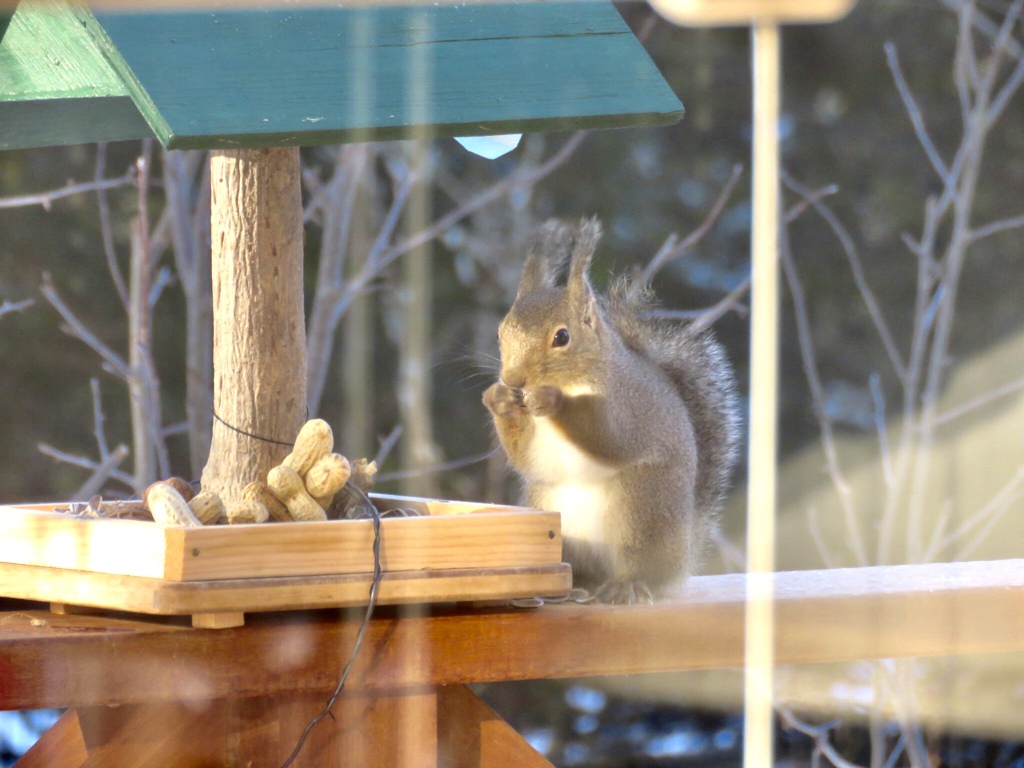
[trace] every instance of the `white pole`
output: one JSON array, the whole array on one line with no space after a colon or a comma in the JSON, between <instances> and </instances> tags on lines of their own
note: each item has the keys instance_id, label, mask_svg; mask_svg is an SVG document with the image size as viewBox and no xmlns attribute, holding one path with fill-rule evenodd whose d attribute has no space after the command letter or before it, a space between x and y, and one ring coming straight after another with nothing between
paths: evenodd
<instances>
[{"instance_id":1,"label":"white pole","mask_svg":"<svg viewBox=\"0 0 1024 768\"><path fill-rule=\"evenodd\" d=\"M773 585L775 530L777 432L779 157L778 134L780 57L779 26L769 22L759 22L752 28L752 47L754 104L753 113L753 183L751 351L750 426L747 537L747 592L745 638L744 721L744 768L770 768L773 763L773 668L774 656Z\"/></svg>"}]
</instances>

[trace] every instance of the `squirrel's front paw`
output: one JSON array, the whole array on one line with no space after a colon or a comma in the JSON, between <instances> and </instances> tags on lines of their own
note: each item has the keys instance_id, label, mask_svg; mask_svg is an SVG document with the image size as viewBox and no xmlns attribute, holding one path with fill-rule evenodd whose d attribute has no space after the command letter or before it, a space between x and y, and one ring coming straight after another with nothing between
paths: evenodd
<instances>
[{"instance_id":1,"label":"squirrel's front paw","mask_svg":"<svg viewBox=\"0 0 1024 768\"><path fill-rule=\"evenodd\" d=\"M525 406L531 415L539 417L555 415L561 408L564 396L561 390L552 386L541 386L525 392L524 398Z\"/></svg>"},{"instance_id":2,"label":"squirrel's front paw","mask_svg":"<svg viewBox=\"0 0 1024 768\"><path fill-rule=\"evenodd\" d=\"M618 580L609 580L603 584L593 593L593 597L600 603L633 605L640 604L653 604L653 597L649 589L643 581Z\"/></svg>"},{"instance_id":3,"label":"squirrel's front paw","mask_svg":"<svg viewBox=\"0 0 1024 768\"><path fill-rule=\"evenodd\" d=\"M521 394L499 381L490 386L483 394L483 403L494 414L502 417L511 415L518 409L523 407L521 400Z\"/></svg>"}]
</instances>

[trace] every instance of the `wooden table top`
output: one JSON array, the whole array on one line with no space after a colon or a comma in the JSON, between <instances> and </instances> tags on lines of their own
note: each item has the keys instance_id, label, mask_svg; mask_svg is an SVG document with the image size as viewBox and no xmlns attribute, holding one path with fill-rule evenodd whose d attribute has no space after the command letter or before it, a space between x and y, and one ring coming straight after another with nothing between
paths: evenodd
<instances>
[{"instance_id":1,"label":"wooden table top","mask_svg":"<svg viewBox=\"0 0 1024 768\"><path fill-rule=\"evenodd\" d=\"M414 606L378 608L347 684L349 690L382 691L427 685L628 674L742 666L745 580L742 575L695 577L683 598L651 606L546 605L535 610L508 607ZM34 605L25 610L0 612L0 709L11 709L198 700L332 689L350 652L363 614L361 609L249 614L244 627L213 630L193 629L181 621L137 617L55 615ZM963 654L1024 648L1024 560L779 573L775 576L777 664L788 664L889 657Z\"/></svg>"}]
</instances>

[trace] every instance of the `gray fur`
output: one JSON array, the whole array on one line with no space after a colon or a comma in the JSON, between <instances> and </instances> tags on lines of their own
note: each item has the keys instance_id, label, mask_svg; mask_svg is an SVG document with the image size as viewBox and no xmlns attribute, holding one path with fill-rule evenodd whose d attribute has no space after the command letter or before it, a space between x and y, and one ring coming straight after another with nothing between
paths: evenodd
<instances>
[{"instance_id":1,"label":"gray fur","mask_svg":"<svg viewBox=\"0 0 1024 768\"><path fill-rule=\"evenodd\" d=\"M724 350L709 330L694 335L688 332L686 323L671 319L654 317L655 297L649 285L623 275L612 284L604 301L604 309L626 344L654 362L669 375L687 405L698 444L699 466L697 481L697 503L703 509L717 512L728 485L732 469L738 457L740 423L733 372Z\"/></svg>"}]
</instances>

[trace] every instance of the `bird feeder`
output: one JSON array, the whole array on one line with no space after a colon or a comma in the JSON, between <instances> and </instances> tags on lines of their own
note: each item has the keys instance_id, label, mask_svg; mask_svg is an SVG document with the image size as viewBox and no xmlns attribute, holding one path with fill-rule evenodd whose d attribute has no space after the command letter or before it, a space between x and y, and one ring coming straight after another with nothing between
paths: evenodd
<instances>
[{"instance_id":1,"label":"bird feeder","mask_svg":"<svg viewBox=\"0 0 1024 768\"><path fill-rule=\"evenodd\" d=\"M211 149L215 429L202 484L229 498L280 461L287 448L252 436L293 440L306 416L306 373L302 280L303 237L298 147L331 143L667 124L680 119L683 108L610 2L461 3L456 5L237 8L197 11L177 7L92 11L75 2L24 0L0 28L0 149L155 137L168 149ZM240 625L246 611L364 603L372 566L370 521L336 521L167 530L140 521L75 519L35 506L0 511L0 575L8 596L154 613L191 614L199 627ZM379 602L482 599L566 592L572 583L568 567L561 562L558 514L492 508L479 515L452 515L482 506L418 502L426 516L382 522L385 574Z\"/></svg>"}]
</instances>

